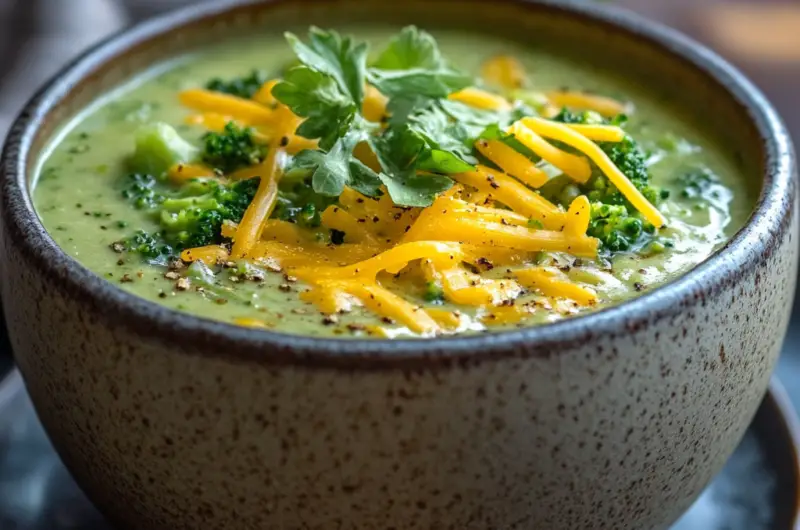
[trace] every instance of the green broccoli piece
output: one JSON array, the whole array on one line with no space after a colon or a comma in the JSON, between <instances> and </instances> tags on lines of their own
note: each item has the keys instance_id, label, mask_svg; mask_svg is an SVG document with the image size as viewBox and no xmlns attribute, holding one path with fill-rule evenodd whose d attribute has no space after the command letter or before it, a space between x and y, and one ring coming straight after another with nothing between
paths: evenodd
<instances>
[{"instance_id":1,"label":"green broccoli piece","mask_svg":"<svg viewBox=\"0 0 800 530\"><path fill-rule=\"evenodd\" d=\"M437 305L444 304L444 292L441 286L436 282L427 282L423 297L425 301Z\"/></svg>"},{"instance_id":2,"label":"green broccoli piece","mask_svg":"<svg viewBox=\"0 0 800 530\"><path fill-rule=\"evenodd\" d=\"M187 163L197 159L200 153L197 148L182 138L172 126L161 122L157 122L141 127L136 134L134 154L129 158L129 165L132 170L139 173L154 175L159 178L172 166L179 163Z\"/></svg>"},{"instance_id":3,"label":"green broccoli piece","mask_svg":"<svg viewBox=\"0 0 800 530\"><path fill-rule=\"evenodd\" d=\"M140 230L123 242L125 249L149 259L172 256L186 248L222 243L221 229L223 221L228 220L239 223L254 196L258 187L259 179L255 178L237 182L231 185L224 185L212 180L188 184L176 193L171 195L160 195L158 200L152 200L145 194L134 200L141 201L141 208L149 210L160 226L160 231L150 234ZM152 191L149 178L144 179L143 189Z\"/></svg>"},{"instance_id":4,"label":"green broccoli piece","mask_svg":"<svg viewBox=\"0 0 800 530\"><path fill-rule=\"evenodd\" d=\"M223 220L239 222L254 196L258 186L259 178L236 182L228 187L213 181L207 182L208 192L201 196L178 197L167 198L158 206L158 218L162 228L162 236L167 243L179 249L221 243L222 239L220 233Z\"/></svg>"},{"instance_id":5,"label":"green broccoli piece","mask_svg":"<svg viewBox=\"0 0 800 530\"><path fill-rule=\"evenodd\" d=\"M598 113L594 111L590 111L574 112L565 107L554 117L552 119L559 122L574 124L607 124L608 122Z\"/></svg>"},{"instance_id":6,"label":"green broccoli piece","mask_svg":"<svg viewBox=\"0 0 800 530\"><path fill-rule=\"evenodd\" d=\"M140 229L121 243L128 252L136 253L146 258L153 260L170 256L173 254L173 249L167 244L163 240L160 236L150 234Z\"/></svg>"},{"instance_id":7,"label":"green broccoli piece","mask_svg":"<svg viewBox=\"0 0 800 530\"><path fill-rule=\"evenodd\" d=\"M594 202L591 208L591 219L587 234L600 240L603 248L612 252L627 251L640 247L642 242L654 234L655 230L654 226L641 218L637 212L630 213L627 207L623 205L613 205Z\"/></svg>"},{"instance_id":8,"label":"green broccoli piece","mask_svg":"<svg viewBox=\"0 0 800 530\"><path fill-rule=\"evenodd\" d=\"M159 204L164 201L164 196L154 189L157 181L154 176L147 174L133 173L126 176L126 186L122 192L123 198L130 200L136 209L150 209L155 207Z\"/></svg>"},{"instance_id":9,"label":"green broccoli piece","mask_svg":"<svg viewBox=\"0 0 800 530\"><path fill-rule=\"evenodd\" d=\"M277 204L271 217L293 223L306 228L318 228L321 223L321 214L328 206L336 201L336 197L323 196L314 192L310 177L303 180L294 182L288 181L283 181L278 194Z\"/></svg>"},{"instance_id":10,"label":"green broccoli piece","mask_svg":"<svg viewBox=\"0 0 800 530\"><path fill-rule=\"evenodd\" d=\"M712 191L715 186L719 185L719 178L712 172L706 168L699 168L687 172L677 178L676 183L680 189L680 197L687 199L700 199L705 197Z\"/></svg>"},{"instance_id":11,"label":"green broccoli piece","mask_svg":"<svg viewBox=\"0 0 800 530\"><path fill-rule=\"evenodd\" d=\"M210 90L225 93L239 97L249 99L254 95L269 78L266 72L258 69L254 69L248 75L227 80L219 78L213 78L206 84L206 88Z\"/></svg>"},{"instance_id":12,"label":"green broccoli piece","mask_svg":"<svg viewBox=\"0 0 800 530\"><path fill-rule=\"evenodd\" d=\"M251 129L239 127L235 122L229 122L222 133L210 132L203 136L204 146L202 157L203 161L210 166L218 169L227 174L240 168L257 164L263 160L265 153L265 148L255 143Z\"/></svg>"}]
</instances>

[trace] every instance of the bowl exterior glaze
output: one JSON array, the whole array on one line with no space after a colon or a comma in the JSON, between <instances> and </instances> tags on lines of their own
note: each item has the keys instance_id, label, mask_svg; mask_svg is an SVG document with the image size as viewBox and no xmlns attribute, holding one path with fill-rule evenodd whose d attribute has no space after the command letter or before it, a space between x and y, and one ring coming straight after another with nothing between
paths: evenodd
<instances>
[{"instance_id":1,"label":"bowl exterior glaze","mask_svg":"<svg viewBox=\"0 0 800 530\"><path fill-rule=\"evenodd\" d=\"M640 65L644 82L694 87L691 104L717 117L716 129L752 164L752 177L765 181L756 213L730 245L686 277L623 306L546 327L488 336L417 342L325 341L236 328L175 313L122 292L65 256L46 235L33 210L28 189L36 160L58 126L99 94L153 62L212 39L264 24L280 27L293 21L323 21L341 11L363 6L353 18L391 14L398 23L417 20L445 1L403 3L337 1L248 4L229 10L219 3L157 20L114 39L77 62L31 102L15 126L4 149L2 195L2 297L17 360L41 419L64 461L91 498L121 527L147 529L358 529L362 530L499 529L659 529L667 527L691 502L732 453L763 396L787 326L797 267L798 237L794 155L786 133L770 106L741 76L716 57L668 31L614 12L547 2L456 3L469 20L567 34L621 49L617 65Z\"/></svg>"}]
</instances>

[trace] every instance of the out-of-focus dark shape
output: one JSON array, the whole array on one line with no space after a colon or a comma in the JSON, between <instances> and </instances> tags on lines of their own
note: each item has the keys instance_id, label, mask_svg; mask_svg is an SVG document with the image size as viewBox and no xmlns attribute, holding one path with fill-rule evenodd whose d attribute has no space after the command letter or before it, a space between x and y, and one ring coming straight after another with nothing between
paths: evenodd
<instances>
[{"instance_id":1,"label":"out-of-focus dark shape","mask_svg":"<svg viewBox=\"0 0 800 530\"><path fill-rule=\"evenodd\" d=\"M129 21L123 6L118 0L0 0L0 59L0 139L4 136L7 128L18 110L39 86L69 60L86 48L109 34L124 27Z\"/></svg>"}]
</instances>

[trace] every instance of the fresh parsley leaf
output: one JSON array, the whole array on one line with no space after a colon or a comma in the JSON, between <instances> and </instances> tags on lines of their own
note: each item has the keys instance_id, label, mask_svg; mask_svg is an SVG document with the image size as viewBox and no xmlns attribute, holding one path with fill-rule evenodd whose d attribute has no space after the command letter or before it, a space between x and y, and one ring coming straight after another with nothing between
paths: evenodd
<instances>
[{"instance_id":1,"label":"fresh parsley leaf","mask_svg":"<svg viewBox=\"0 0 800 530\"><path fill-rule=\"evenodd\" d=\"M282 103L288 106L296 115L307 118L296 131L300 136L313 139L319 138L320 147L325 150L331 149L336 140L346 135L357 118L358 109L350 96L342 92L341 88L333 77L304 66L291 68L286 74L285 79L273 88L273 95Z\"/></svg>"},{"instance_id":2,"label":"fresh parsley leaf","mask_svg":"<svg viewBox=\"0 0 800 530\"><path fill-rule=\"evenodd\" d=\"M420 30L414 26L406 26L399 34L393 38L385 50L383 50L374 63L373 67L385 70L401 70L419 68L435 70L445 65L445 61L442 57L435 39L428 33Z\"/></svg>"},{"instance_id":3,"label":"fresh parsley leaf","mask_svg":"<svg viewBox=\"0 0 800 530\"><path fill-rule=\"evenodd\" d=\"M473 79L459 72L446 63L439 50L436 41L431 35L411 25L402 30L379 56L369 73L370 82L374 85L385 95L391 97L401 97L411 94L432 98L443 98L454 92L473 84Z\"/></svg>"},{"instance_id":4,"label":"fresh parsley leaf","mask_svg":"<svg viewBox=\"0 0 800 530\"><path fill-rule=\"evenodd\" d=\"M311 69L329 76L335 79L340 88L354 103L359 109L363 100L366 75L366 59L368 47L366 43L356 44L351 37L342 37L335 31L328 31L312 26L309 31L309 43L305 44L298 37L291 33L286 33L285 37L295 52L301 62Z\"/></svg>"}]
</instances>

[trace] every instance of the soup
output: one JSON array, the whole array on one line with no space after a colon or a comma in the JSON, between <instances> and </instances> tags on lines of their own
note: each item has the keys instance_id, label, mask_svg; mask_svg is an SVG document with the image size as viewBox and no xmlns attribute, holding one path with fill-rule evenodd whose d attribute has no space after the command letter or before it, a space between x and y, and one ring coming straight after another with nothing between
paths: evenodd
<instances>
[{"instance_id":1,"label":"soup","mask_svg":"<svg viewBox=\"0 0 800 530\"><path fill-rule=\"evenodd\" d=\"M304 37L261 35L224 43L153 69L99 101L68 125L40 161L34 192L36 208L50 234L64 250L93 271L131 293L181 311L236 324L297 334L334 337L423 337L495 331L547 323L618 304L676 278L707 258L743 224L753 205L733 156L710 140L677 109L623 79L555 55L496 38L442 30L434 36L411 26L400 31L353 29L354 38L314 28Z\"/></svg>"}]
</instances>

